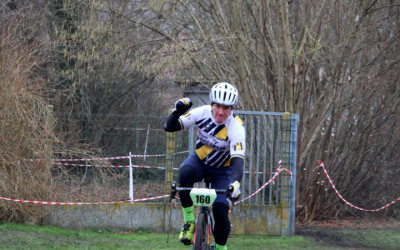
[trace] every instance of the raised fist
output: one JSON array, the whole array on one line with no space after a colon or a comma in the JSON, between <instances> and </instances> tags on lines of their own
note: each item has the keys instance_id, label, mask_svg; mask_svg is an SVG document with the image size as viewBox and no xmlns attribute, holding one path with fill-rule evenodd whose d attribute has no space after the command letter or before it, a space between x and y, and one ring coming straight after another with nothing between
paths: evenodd
<instances>
[{"instance_id":1,"label":"raised fist","mask_svg":"<svg viewBox=\"0 0 400 250\"><path fill-rule=\"evenodd\" d=\"M177 101L176 100L174 111L173 109L172 113L178 116L180 116L190 109L191 106L193 105L189 98L182 98Z\"/></svg>"}]
</instances>

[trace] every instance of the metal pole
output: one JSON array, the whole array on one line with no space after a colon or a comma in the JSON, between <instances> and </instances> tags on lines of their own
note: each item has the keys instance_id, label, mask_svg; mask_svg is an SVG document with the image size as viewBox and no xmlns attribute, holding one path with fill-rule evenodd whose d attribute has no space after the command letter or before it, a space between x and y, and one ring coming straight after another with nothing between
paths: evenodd
<instances>
[{"instance_id":1,"label":"metal pole","mask_svg":"<svg viewBox=\"0 0 400 250\"><path fill-rule=\"evenodd\" d=\"M147 132L146 137L145 145L144 154L144 162L146 159L147 149L148 141L150 126L150 124L148 124Z\"/></svg>"},{"instance_id":2,"label":"metal pole","mask_svg":"<svg viewBox=\"0 0 400 250\"><path fill-rule=\"evenodd\" d=\"M282 236L294 236L294 204L292 200L294 199L293 194L291 190L293 185L293 181L296 177L289 174L285 172L281 172L281 176L280 177L281 181L280 185L281 201L281 210L282 208L281 218L282 222L281 233ZM293 148L293 143L297 144L291 140L293 140L293 135L292 131L295 130L297 131L297 126L293 127L294 123L292 123L292 114L287 112L288 113L284 113L282 123L282 138L281 145L282 161L283 159L282 166L287 169L292 170L292 165L295 165L296 157L296 148Z\"/></svg>"},{"instance_id":3,"label":"metal pole","mask_svg":"<svg viewBox=\"0 0 400 250\"><path fill-rule=\"evenodd\" d=\"M134 198L133 195L133 176L132 159L132 155L130 151L129 153L129 198L131 201L132 202Z\"/></svg>"},{"instance_id":4,"label":"metal pole","mask_svg":"<svg viewBox=\"0 0 400 250\"><path fill-rule=\"evenodd\" d=\"M292 174L290 181L289 190L289 212L288 219L289 223L288 236L295 236L295 218L296 196L296 187L297 165L297 144L298 132L299 114L292 114L290 124L291 129L290 134L290 162L290 170Z\"/></svg>"}]
</instances>

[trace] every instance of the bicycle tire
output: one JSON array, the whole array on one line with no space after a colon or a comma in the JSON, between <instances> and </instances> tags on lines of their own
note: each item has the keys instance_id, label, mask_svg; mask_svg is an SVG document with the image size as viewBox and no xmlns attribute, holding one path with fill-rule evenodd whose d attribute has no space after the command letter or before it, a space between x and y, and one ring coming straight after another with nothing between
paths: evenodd
<instances>
[{"instance_id":1,"label":"bicycle tire","mask_svg":"<svg viewBox=\"0 0 400 250\"><path fill-rule=\"evenodd\" d=\"M209 244L208 239L209 241L209 236L208 219L205 213L200 213L198 216L196 227L195 235L195 239L193 249L196 250L200 250L209 249Z\"/></svg>"}]
</instances>

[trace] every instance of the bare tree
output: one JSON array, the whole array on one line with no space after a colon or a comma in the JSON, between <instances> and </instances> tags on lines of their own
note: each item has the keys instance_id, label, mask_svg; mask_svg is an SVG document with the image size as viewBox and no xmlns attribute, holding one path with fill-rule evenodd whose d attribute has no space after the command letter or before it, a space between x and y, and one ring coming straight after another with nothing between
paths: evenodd
<instances>
[{"instance_id":1,"label":"bare tree","mask_svg":"<svg viewBox=\"0 0 400 250\"><path fill-rule=\"evenodd\" d=\"M52 161L55 157L80 157L91 158L102 154L98 148L65 140L55 129L58 121L52 107L50 97L62 95L62 91L57 91L49 82L51 67L53 45L46 32L43 19L44 7L39 1L8 1L0 6L0 192L2 197L32 201L51 201L78 200L82 198L81 194L84 193L84 201L97 201L103 195L109 195L108 199L119 197L114 194L105 194L104 190L99 192L98 187L112 186L112 182L106 180L110 178L109 171L105 168L92 169L84 168L78 170L57 164ZM11 201L2 201L0 203L0 219L6 221L39 223L41 219L55 207ZM108 162L92 162L103 167ZM82 193L82 187L85 183L86 190ZM115 174L113 178L117 180L119 176ZM87 178L89 171L92 178Z\"/></svg>"},{"instance_id":2,"label":"bare tree","mask_svg":"<svg viewBox=\"0 0 400 250\"><path fill-rule=\"evenodd\" d=\"M37 39L38 30L29 26L27 20L38 20L34 12L20 10L11 1L0 7L0 131L0 188L2 197L18 198L23 199L27 197L38 199L52 199L55 194L50 191L55 187L51 173L51 165L50 160L53 153L53 142L57 143L57 137L53 134L54 124L54 115L41 95L41 93L45 88L46 81L38 74L41 65L46 59L46 45L43 40ZM2 201L0 208L0 219L10 221L24 221L37 222L39 218L48 212L49 208L32 207L19 203ZM42 160L31 162L27 160L33 158Z\"/></svg>"},{"instance_id":3,"label":"bare tree","mask_svg":"<svg viewBox=\"0 0 400 250\"><path fill-rule=\"evenodd\" d=\"M98 1L90 3L86 1L63 0L61 1L50 1L46 6L50 14L48 18L49 28L52 39L57 45L55 55L58 59L53 76L54 82L54 88L63 88L68 95L61 96L54 101L56 111L60 111L60 120L73 120L77 122L70 122L61 127L64 131L80 128L81 132L74 135L78 138L86 137L87 141L97 144L104 138L104 124L119 123L119 119L106 114L116 114L141 115L155 113L166 113L174 101L181 92L165 78L161 80L150 74L145 74L139 70L139 66L150 65L142 57L140 47L151 47L151 36L141 32L136 25L123 16L125 12L143 19L148 18L146 12L131 5L129 1ZM85 114L76 119L71 117L71 113ZM177 93L170 98L163 92ZM142 41L145 36L149 41ZM155 45L151 50L158 50ZM96 113L102 115L95 118Z\"/></svg>"}]
</instances>

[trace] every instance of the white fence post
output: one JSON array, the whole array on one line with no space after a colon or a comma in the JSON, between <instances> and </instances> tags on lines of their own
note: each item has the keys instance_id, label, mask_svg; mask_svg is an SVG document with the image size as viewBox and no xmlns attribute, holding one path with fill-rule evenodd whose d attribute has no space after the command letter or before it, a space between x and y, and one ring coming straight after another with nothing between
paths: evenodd
<instances>
[{"instance_id":1,"label":"white fence post","mask_svg":"<svg viewBox=\"0 0 400 250\"><path fill-rule=\"evenodd\" d=\"M130 151L129 154L129 199L131 200L131 204L134 198L133 195L133 176L132 159L132 155Z\"/></svg>"}]
</instances>

